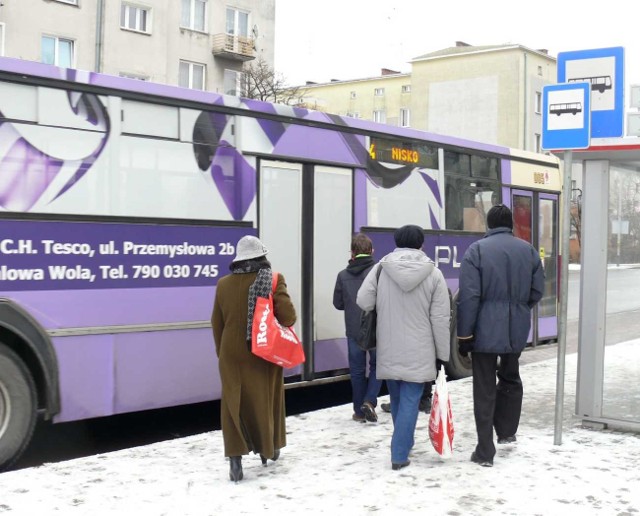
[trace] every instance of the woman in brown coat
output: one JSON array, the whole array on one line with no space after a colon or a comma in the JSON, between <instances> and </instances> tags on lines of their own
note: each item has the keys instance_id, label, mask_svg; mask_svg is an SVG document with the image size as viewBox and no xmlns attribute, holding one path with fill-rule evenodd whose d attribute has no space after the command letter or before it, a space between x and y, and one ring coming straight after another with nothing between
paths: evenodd
<instances>
[{"instance_id":1,"label":"woman in brown coat","mask_svg":"<svg viewBox=\"0 0 640 516\"><path fill-rule=\"evenodd\" d=\"M251 324L256 296L267 297L272 288L272 274L270 262L266 259L267 249L257 237L245 236L239 240L236 249L237 254L230 266L231 273L218 281L212 317L212 325L222 385L221 418L225 455L230 458L230 479L236 481L243 479L241 456L252 452L260 455L264 465L268 459L277 460L281 449L286 445L283 368L251 354ZM274 293L274 313L279 322L286 326L292 326L296 320L295 309L288 294L284 277L278 273L277 286Z\"/></svg>"}]
</instances>

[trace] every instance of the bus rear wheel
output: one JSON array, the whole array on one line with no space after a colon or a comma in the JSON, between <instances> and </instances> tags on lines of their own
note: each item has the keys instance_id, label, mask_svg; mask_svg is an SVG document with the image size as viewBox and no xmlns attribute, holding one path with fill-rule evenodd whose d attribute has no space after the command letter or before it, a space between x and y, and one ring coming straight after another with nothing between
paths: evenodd
<instances>
[{"instance_id":1,"label":"bus rear wheel","mask_svg":"<svg viewBox=\"0 0 640 516\"><path fill-rule=\"evenodd\" d=\"M29 443L33 434L37 417L37 406L35 385L33 379L24 363L18 355L5 345L0 342L0 472L9 469L18 459Z\"/></svg>"}]
</instances>

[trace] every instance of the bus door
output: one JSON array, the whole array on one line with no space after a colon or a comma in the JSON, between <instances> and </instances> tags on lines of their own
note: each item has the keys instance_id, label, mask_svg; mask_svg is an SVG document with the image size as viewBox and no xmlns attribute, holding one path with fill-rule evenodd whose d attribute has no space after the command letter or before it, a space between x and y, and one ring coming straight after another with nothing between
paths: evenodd
<instances>
[{"instance_id":1,"label":"bus door","mask_svg":"<svg viewBox=\"0 0 640 516\"><path fill-rule=\"evenodd\" d=\"M286 374L300 373L302 380L311 380L323 371L347 370L348 364L343 313L333 307L333 292L337 274L348 264L352 227L352 170L306 164L261 160L259 168L258 221L258 234L269 250L268 257L274 269L284 274L298 317L295 328L305 348L306 360L300 369Z\"/></svg>"},{"instance_id":2,"label":"bus door","mask_svg":"<svg viewBox=\"0 0 640 516\"><path fill-rule=\"evenodd\" d=\"M557 338L557 272L559 239L558 232L558 195L522 190L511 190L511 196L514 224L514 235L529 242L539 251L545 270L545 288L543 297L539 304L534 308L531 340L534 346L543 341Z\"/></svg>"}]
</instances>

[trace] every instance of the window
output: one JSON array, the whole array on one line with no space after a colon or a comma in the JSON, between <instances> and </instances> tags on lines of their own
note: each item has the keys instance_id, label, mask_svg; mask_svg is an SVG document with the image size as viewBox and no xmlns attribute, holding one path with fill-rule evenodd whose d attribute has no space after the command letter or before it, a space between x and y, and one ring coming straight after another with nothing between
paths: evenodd
<instances>
[{"instance_id":1,"label":"window","mask_svg":"<svg viewBox=\"0 0 640 516\"><path fill-rule=\"evenodd\" d=\"M138 80L145 81L149 80L149 77L147 76L130 73L125 72L121 72L119 75L120 77Z\"/></svg>"},{"instance_id":2,"label":"window","mask_svg":"<svg viewBox=\"0 0 640 516\"><path fill-rule=\"evenodd\" d=\"M204 90L205 88L205 65L184 61L180 61L179 70L179 86L193 89Z\"/></svg>"},{"instance_id":3,"label":"window","mask_svg":"<svg viewBox=\"0 0 640 516\"><path fill-rule=\"evenodd\" d=\"M398 124L402 127L409 127L410 125L410 110L407 108L401 108L400 111L400 124Z\"/></svg>"},{"instance_id":4,"label":"window","mask_svg":"<svg viewBox=\"0 0 640 516\"><path fill-rule=\"evenodd\" d=\"M175 106L170 106L126 99L122 99L121 108L121 118L122 122L121 127L122 134L155 136L174 139L179 139L179 108Z\"/></svg>"},{"instance_id":5,"label":"window","mask_svg":"<svg viewBox=\"0 0 640 516\"><path fill-rule=\"evenodd\" d=\"M4 56L4 41L5 29L5 25L4 23L0 23L0 56Z\"/></svg>"},{"instance_id":6,"label":"window","mask_svg":"<svg viewBox=\"0 0 640 516\"><path fill-rule=\"evenodd\" d=\"M543 265L545 270L545 286L543 296L538 306L540 317L553 317L557 316L557 282L558 276L556 268L558 252L554 245L557 240L558 224L557 205L557 201L553 199L544 199L540 198L538 202L539 206L538 219L538 249L544 249Z\"/></svg>"},{"instance_id":7,"label":"window","mask_svg":"<svg viewBox=\"0 0 640 516\"><path fill-rule=\"evenodd\" d=\"M74 65L74 41L69 39L61 38L54 36L42 36L41 45L41 62L67 68L72 68Z\"/></svg>"},{"instance_id":8,"label":"window","mask_svg":"<svg viewBox=\"0 0 640 516\"><path fill-rule=\"evenodd\" d=\"M351 99L355 99L357 95L355 90L350 92L350 97Z\"/></svg>"},{"instance_id":9,"label":"window","mask_svg":"<svg viewBox=\"0 0 640 516\"><path fill-rule=\"evenodd\" d=\"M120 24L121 28L140 32L149 33L150 31L149 23L150 21L149 17L150 13L149 9L124 3L121 3L121 17Z\"/></svg>"},{"instance_id":10,"label":"window","mask_svg":"<svg viewBox=\"0 0 640 516\"><path fill-rule=\"evenodd\" d=\"M470 159L471 169L471 177L480 177L485 178L498 179L498 160L495 158L490 158L481 156L471 155Z\"/></svg>"},{"instance_id":11,"label":"window","mask_svg":"<svg viewBox=\"0 0 640 516\"><path fill-rule=\"evenodd\" d=\"M226 8L226 34L248 38L249 24L249 13L230 8Z\"/></svg>"},{"instance_id":12,"label":"window","mask_svg":"<svg viewBox=\"0 0 640 516\"><path fill-rule=\"evenodd\" d=\"M411 85L403 85L401 91L403 93L410 93L411 91Z\"/></svg>"},{"instance_id":13,"label":"window","mask_svg":"<svg viewBox=\"0 0 640 516\"><path fill-rule=\"evenodd\" d=\"M535 95L535 113L540 114L542 111L542 96L541 92L536 92Z\"/></svg>"},{"instance_id":14,"label":"window","mask_svg":"<svg viewBox=\"0 0 640 516\"><path fill-rule=\"evenodd\" d=\"M205 32L206 30L206 16L207 0L182 0L181 9L181 26L190 29Z\"/></svg>"},{"instance_id":15,"label":"window","mask_svg":"<svg viewBox=\"0 0 640 516\"><path fill-rule=\"evenodd\" d=\"M383 96L384 94L384 88L375 88L374 91L374 96Z\"/></svg>"},{"instance_id":16,"label":"window","mask_svg":"<svg viewBox=\"0 0 640 516\"><path fill-rule=\"evenodd\" d=\"M516 237L526 241L527 242L532 243L532 233L533 207L532 209L533 200L531 196L525 195L513 195L512 200L513 226L513 233Z\"/></svg>"},{"instance_id":17,"label":"window","mask_svg":"<svg viewBox=\"0 0 640 516\"><path fill-rule=\"evenodd\" d=\"M542 152L541 145L541 135L537 133L534 135L535 139L534 144L535 152L539 153Z\"/></svg>"},{"instance_id":18,"label":"window","mask_svg":"<svg viewBox=\"0 0 640 516\"><path fill-rule=\"evenodd\" d=\"M243 73L233 70L224 70L224 94L228 95L237 96L242 96L244 93L242 85L243 77Z\"/></svg>"},{"instance_id":19,"label":"window","mask_svg":"<svg viewBox=\"0 0 640 516\"><path fill-rule=\"evenodd\" d=\"M373 113L373 121L376 122L381 123L385 123L386 121L386 115L384 110L374 110Z\"/></svg>"},{"instance_id":20,"label":"window","mask_svg":"<svg viewBox=\"0 0 640 516\"><path fill-rule=\"evenodd\" d=\"M501 201L498 181L499 173L499 163L497 158L466 154L452 151L445 151L444 156L445 186L445 217L446 229L484 232L486 215L491 206Z\"/></svg>"}]
</instances>

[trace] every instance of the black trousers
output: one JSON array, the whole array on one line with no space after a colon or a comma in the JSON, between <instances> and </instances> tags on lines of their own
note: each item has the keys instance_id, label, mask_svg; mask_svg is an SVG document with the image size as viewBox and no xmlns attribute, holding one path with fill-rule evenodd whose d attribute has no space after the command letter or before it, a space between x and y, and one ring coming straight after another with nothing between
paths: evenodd
<instances>
[{"instance_id":1,"label":"black trousers","mask_svg":"<svg viewBox=\"0 0 640 516\"><path fill-rule=\"evenodd\" d=\"M501 354L473 352L472 357L474 414L478 439L476 454L479 458L492 461L496 451L493 440L493 428L499 438L512 436L516 434L520 419L523 395L523 389L519 371L519 361L520 353L510 354ZM497 368L497 360L500 356L500 364ZM496 373L498 381L496 386Z\"/></svg>"}]
</instances>

